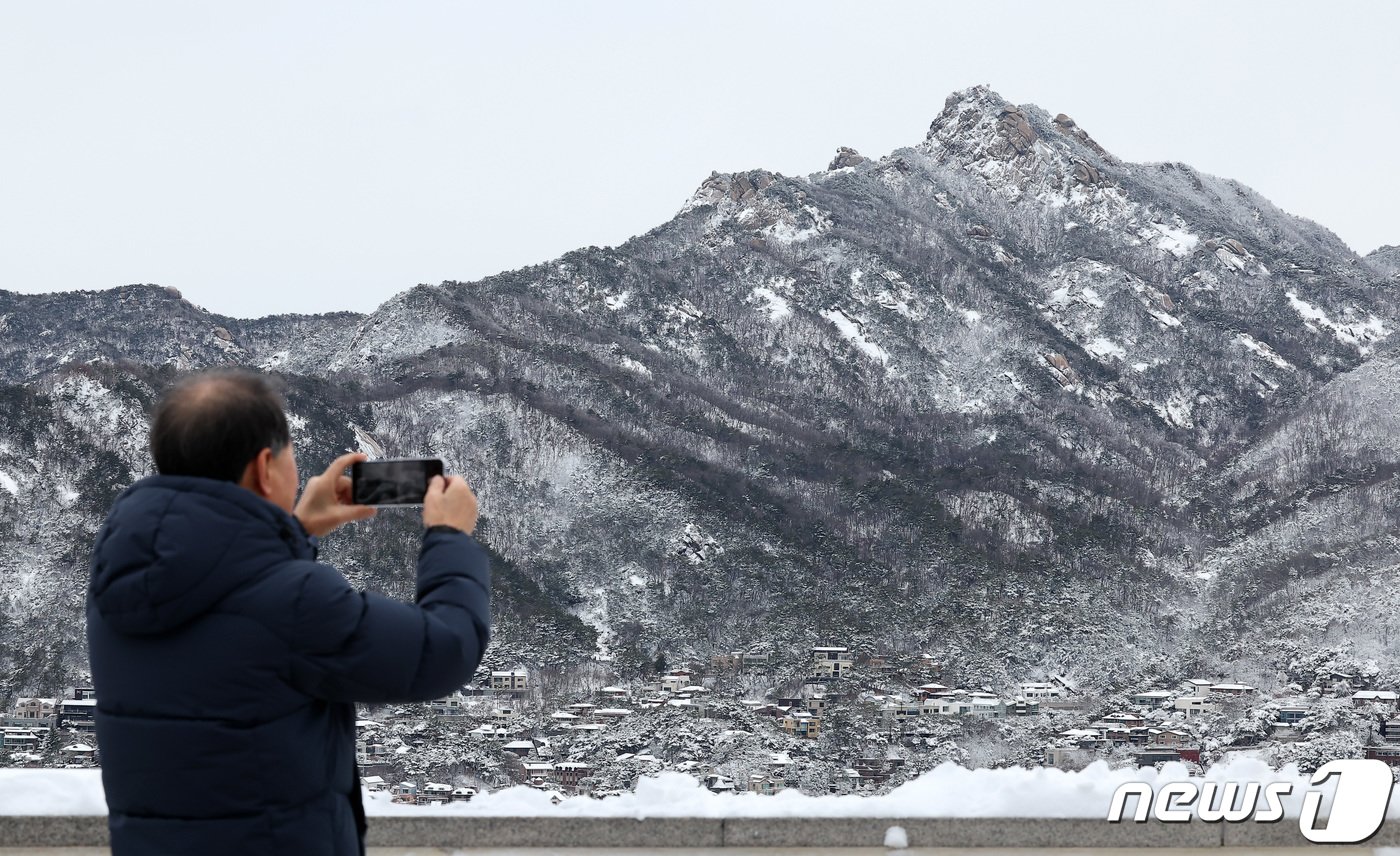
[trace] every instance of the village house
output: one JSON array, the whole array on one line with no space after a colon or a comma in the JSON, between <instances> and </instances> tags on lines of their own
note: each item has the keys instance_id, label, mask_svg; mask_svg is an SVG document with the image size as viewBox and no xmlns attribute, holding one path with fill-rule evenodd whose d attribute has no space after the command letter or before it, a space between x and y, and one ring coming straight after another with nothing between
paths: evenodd
<instances>
[{"instance_id":1,"label":"village house","mask_svg":"<svg viewBox=\"0 0 1400 856\"><path fill-rule=\"evenodd\" d=\"M75 700L95 700L97 696L95 689L91 686L77 686L70 688L68 699Z\"/></svg>"},{"instance_id":2,"label":"village house","mask_svg":"<svg viewBox=\"0 0 1400 856\"><path fill-rule=\"evenodd\" d=\"M1351 698L1353 705L1358 707L1377 703L1395 706L1399 697L1395 691L1383 690L1361 690L1352 694Z\"/></svg>"},{"instance_id":3,"label":"village house","mask_svg":"<svg viewBox=\"0 0 1400 856\"><path fill-rule=\"evenodd\" d=\"M785 789L785 785L781 777L773 774L756 774L751 774L748 785L749 792L764 795L774 795Z\"/></svg>"},{"instance_id":4,"label":"village house","mask_svg":"<svg viewBox=\"0 0 1400 856\"><path fill-rule=\"evenodd\" d=\"M429 702L430 713L437 716L459 716L465 714L468 702L466 697L459 690L451 695Z\"/></svg>"},{"instance_id":5,"label":"village house","mask_svg":"<svg viewBox=\"0 0 1400 856\"><path fill-rule=\"evenodd\" d=\"M817 677L830 678L839 678L849 673L854 666L854 656L848 648L843 646L831 646L829 647L813 647L812 652L814 668L813 675Z\"/></svg>"},{"instance_id":6,"label":"village house","mask_svg":"<svg viewBox=\"0 0 1400 856\"><path fill-rule=\"evenodd\" d=\"M1055 682L1020 682L1016 688L1016 692L1019 697L1029 700L1056 699L1064 697L1066 690L1062 684Z\"/></svg>"},{"instance_id":7,"label":"village house","mask_svg":"<svg viewBox=\"0 0 1400 856\"><path fill-rule=\"evenodd\" d=\"M1178 749L1167 747L1152 747L1143 749L1134 755L1134 762L1140 767L1151 767L1158 763L1176 762L1182 760L1182 754Z\"/></svg>"},{"instance_id":8,"label":"village house","mask_svg":"<svg viewBox=\"0 0 1400 856\"><path fill-rule=\"evenodd\" d=\"M524 757L530 755L535 751L536 745L534 741L529 739L523 739L506 743L501 747L504 751L509 752L519 757Z\"/></svg>"},{"instance_id":9,"label":"village house","mask_svg":"<svg viewBox=\"0 0 1400 856\"><path fill-rule=\"evenodd\" d=\"M716 772L708 774L702 778L702 782L705 788L709 790L713 793L734 793L737 789L732 779Z\"/></svg>"},{"instance_id":10,"label":"village house","mask_svg":"<svg viewBox=\"0 0 1400 856\"><path fill-rule=\"evenodd\" d=\"M1118 712L1107 714L1089 725L1094 728L1118 728L1129 729L1145 726L1145 718L1137 714Z\"/></svg>"},{"instance_id":11,"label":"village house","mask_svg":"<svg viewBox=\"0 0 1400 856\"><path fill-rule=\"evenodd\" d=\"M56 724L59 700L50 698L34 698L27 697L18 699L10 713L3 719L3 727L49 728Z\"/></svg>"},{"instance_id":12,"label":"village house","mask_svg":"<svg viewBox=\"0 0 1400 856\"><path fill-rule=\"evenodd\" d=\"M597 705L586 702L569 704L566 708L567 711L584 720L591 718L593 714L597 709Z\"/></svg>"},{"instance_id":13,"label":"village house","mask_svg":"<svg viewBox=\"0 0 1400 856\"><path fill-rule=\"evenodd\" d=\"M1190 695L1197 696L1202 696L1207 694L1214 681L1199 679L1188 679L1182 682L1180 686L1181 691Z\"/></svg>"},{"instance_id":14,"label":"village house","mask_svg":"<svg viewBox=\"0 0 1400 856\"><path fill-rule=\"evenodd\" d=\"M452 790L451 797L451 802L463 802L470 801L473 797L477 795L477 789L470 787L459 787Z\"/></svg>"},{"instance_id":15,"label":"village house","mask_svg":"<svg viewBox=\"0 0 1400 856\"><path fill-rule=\"evenodd\" d=\"M366 789L372 792L381 792L387 790L389 786L386 780L382 776L376 775L371 776L361 776L361 783Z\"/></svg>"},{"instance_id":16,"label":"village house","mask_svg":"<svg viewBox=\"0 0 1400 856\"><path fill-rule=\"evenodd\" d=\"M614 721L623 717L632 715L633 711L622 708L601 708L594 711L594 717L598 719Z\"/></svg>"},{"instance_id":17,"label":"village house","mask_svg":"<svg viewBox=\"0 0 1400 856\"><path fill-rule=\"evenodd\" d=\"M490 689L496 692L522 693L528 691L528 671L521 669L503 671L492 671L490 677Z\"/></svg>"},{"instance_id":18,"label":"village house","mask_svg":"<svg viewBox=\"0 0 1400 856\"><path fill-rule=\"evenodd\" d=\"M1311 710L1308 706L1302 705L1293 705L1289 706L1280 706L1277 711L1275 717L1275 722L1279 724L1292 725L1299 722L1310 714Z\"/></svg>"},{"instance_id":19,"label":"village house","mask_svg":"<svg viewBox=\"0 0 1400 856\"><path fill-rule=\"evenodd\" d=\"M395 785L391 788L392 798L392 802L399 803L416 804L418 789L416 783L405 781Z\"/></svg>"},{"instance_id":20,"label":"village house","mask_svg":"<svg viewBox=\"0 0 1400 856\"><path fill-rule=\"evenodd\" d=\"M1237 697L1252 694L1256 692L1256 688L1247 685L1231 683L1218 683L1210 685L1209 692L1226 696Z\"/></svg>"},{"instance_id":21,"label":"village house","mask_svg":"<svg viewBox=\"0 0 1400 856\"><path fill-rule=\"evenodd\" d=\"M847 769L845 774L849 784L855 788L863 790L877 788L885 784L896 769L904 765L904 759L861 758L853 762L851 767Z\"/></svg>"},{"instance_id":22,"label":"village house","mask_svg":"<svg viewBox=\"0 0 1400 856\"><path fill-rule=\"evenodd\" d=\"M935 696L927 698L919 708L925 714L935 714L947 716L965 715L976 718L995 719L1004 718L1007 714L1007 706L1005 702L993 694L982 692L970 692L959 691L956 695Z\"/></svg>"},{"instance_id":23,"label":"village house","mask_svg":"<svg viewBox=\"0 0 1400 856\"><path fill-rule=\"evenodd\" d=\"M923 699L932 696L951 694L955 691L944 685L937 683L926 683L914 689L913 694L916 699Z\"/></svg>"},{"instance_id":24,"label":"village house","mask_svg":"<svg viewBox=\"0 0 1400 856\"><path fill-rule=\"evenodd\" d=\"M1188 717L1204 713L1217 711L1219 707L1206 696L1180 696L1173 702L1173 709L1185 713Z\"/></svg>"},{"instance_id":25,"label":"village house","mask_svg":"<svg viewBox=\"0 0 1400 856\"><path fill-rule=\"evenodd\" d=\"M737 671L742 665L743 652L739 651L732 651L719 654L716 654L711 657L711 668L717 672L724 672Z\"/></svg>"},{"instance_id":26,"label":"village house","mask_svg":"<svg viewBox=\"0 0 1400 856\"><path fill-rule=\"evenodd\" d=\"M1271 726L1270 736L1277 741L1289 742L1301 739L1303 733L1297 725L1311 713L1310 707L1301 705L1280 707L1275 715L1275 719Z\"/></svg>"},{"instance_id":27,"label":"village house","mask_svg":"<svg viewBox=\"0 0 1400 856\"><path fill-rule=\"evenodd\" d=\"M1008 706L1008 711L1015 716L1021 716L1038 715L1041 711L1039 701L1029 701L1019 697Z\"/></svg>"},{"instance_id":28,"label":"village house","mask_svg":"<svg viewBox=\"0 0 1400 856\"><path fill-rule=\"evenodd\" d=\"M794 736L810 739L815 739L820 736L820 730L821 720L804 710L796 710L786 715L783 719L781 724L783 729Z\"/></svg>"},{"instance_id":29,"label":"village house","mask_svg":"<svg viewBox=\"0 0 1400 856\"><path fill-rule=\"evenodd\" d=\"M1379 733L1383 740L1389 743L1393 743L1400 742L1400 718L1385 718L1380 720L1378 727Z\"/></svg>"},{"instance_id":30,"label":"village house","mask_svg":"<svg viewBox=\"0 0 1400 856\"><path fill-rule=\"evenodd\" d=\"M1192 737L1188 732L1172 729L1155 729L1150 729L1150 738L1149 743L1154 746L1174 748L1189 745L1194 742Z\"/></svg>"},{"instance_id":31,"label":"village house","mask_svg":"<svg viewBox=\"0 0 1400 856\"><path fill-rule=\"evenodd\" d=\"M579 719L578 715L563 711L557 711L550 714L550 718L553 725L557 727L570 727Z\"/></svg>"},{"instance_id":32,"label":"village house","mask_svg":"<svg viewBox=\"0 0 1400 856\"><path fill-rule=\"evenodd\" d=\"M691 675L687 672L675 673L664 676L661 680L662 691L674 694L679 692L685 687L691 684Z\"/></svg>"},{"instance_id":33,"label":"village house","mask_svg":"<svg viewBox=\"0 0 1400 856\"><path fill-rule=\"evenodd\" d=\"M766 667L770 662L771 653L764 651L747 651L742 656L742 661L741 665L746 668Z\"/></svg>"},{"instance_id":34,"label":"village house","mask_svg":"<svg viewBox=\"0 0 1400 856\"><path fill-rule=\"evenodd\" d=\"M1366 746L1364 752L1364 757L1369 760L1380 760L1393 767L1400 766L1400 745L1390 744Z\"/></svg>"},{"instance_id":35,"label":"village house","mask_svg":"<svg viewBox=\"0 0 1400 856\"><path fill-rule=\"evenodd\" d=\"M40 741L40 736L35 730L17 727L5 727L0 729L0 747L9 750L28 749L36 747Z\"/></svg>"},{"instance_id":36,"label":"village house","mask_svg":"<svg viewBox=\"0 0 1400 856\"><path fill-rule=\"evenodd\" d=\"M86 698L65 699L61 701L58 717L58 726L62 728L69 728L84 732L95 732L95 713L97 702L95 696Z\"/></svg>"},{"instance_id":37,"label":"village house","mask_svg":"<svg viewBox=\"0 0 1400 856\"><path fill-rule=\"evenodd\" d=\"M916 719L925 712L919 704L894 702L884 705L881 709L881 716L886 725L892 724L897 726Z\"/></svg>"},{"instance_id":38,"label":"village house","mask_svg":"<svg viewBox=\"0 0 1400 856\"><path fill-rule=\"evenodd\" d=\"M427 783L419 790L417 802L421 804L428 804L432 803L443 804L450 802L453 788L449 785L438 783Z\"/></svg>"},{"instance_id":39,"label":"village house","mask_svg":"<svg viewBox=\"0 0 1400 856\"><path fill-rule=\"evenodd\" d=\"M1131 695L1130 702L1134 705L1150 709L1161 707L1167 705L1176 697L1177 693L1167 690L1147 690Z\"/></svg>"},{"instance_id":40,"label":"village house","mask_svg":"<svg viewBox=\"0 0 1400 856\"><path fill-rule=\"evenodd\" d=\"M592 775L593 771L592 766L584 762L570 761L565 761L554 764L555 781L562 787L577 788L581 780Z\"/></svg>"},{"instance_id":41,"label":"village house","mask_svg":"<svg viewBox=\"0 0 1400 856\"><path fill-rule=\"evenodd\" d=\"M537 785L548 783L552 778L554 771L554 766L551 762L528 761L521 763L521 769L524 781L530 784Z\"/></svg>"},{"instance_id":42,"label":"village house","mask_svg":"<svg viewBox=\"0 0 1400 856\"><path fill-rule=\"evenodd\" d=\"M615 686L607 686L599 690L600 695L612 700L626 700L630 694L629 690L623 687Z\"/></svg>"}]
</instances>

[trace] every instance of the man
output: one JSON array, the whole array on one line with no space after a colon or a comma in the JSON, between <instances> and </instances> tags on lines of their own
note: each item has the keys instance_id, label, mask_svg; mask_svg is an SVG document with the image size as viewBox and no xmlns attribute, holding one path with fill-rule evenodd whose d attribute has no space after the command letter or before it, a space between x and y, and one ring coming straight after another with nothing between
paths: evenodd
<instances>
[{"instance_id":1,"label":"man","mask_svg":"<svg viewBox=\"0 0 1400 856\"><path fill-rule=\"evenodd\" d=\"M354 752L354 702L403 702L439 698L470 681L489 638L490 573L484 551L471 535L477 520L477 499L461 477L433 478L423 506L424 537L418 562L416 606L354 590L336 569L316 562L317 540L345 523L371 517L375 509L351 504L347 466L365 455L343 455L309 481L297 502L298 474L282 400L263 377L249 372L218 371L185 378L162 399L153 417L149 442L158 474L136 482L117 499L94 547L87 610L90 659L98 705L96 721L113 854L363 854L365 824Z\"/></svg>"}]
</instances>

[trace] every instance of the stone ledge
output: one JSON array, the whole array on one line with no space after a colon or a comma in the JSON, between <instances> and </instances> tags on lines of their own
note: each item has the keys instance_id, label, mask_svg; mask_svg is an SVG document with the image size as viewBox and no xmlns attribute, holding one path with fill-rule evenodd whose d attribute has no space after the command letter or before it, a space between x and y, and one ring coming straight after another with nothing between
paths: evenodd
<instances>
[{"instance_id":1,"label":"stone ledge","mask_svg":"<svg viewBox=\"0 0 1400 856\"><path fill-rule=\"evenodd\" d=\"M648 818L470 817L393 815L369 818L368 846L384 848L414 847L451 849L514 848L628 848L654 850L673 848L882 848L889 827L902 827L910 848L996 848L1019 849L1096 848L1298 848L1313 846L1302 837L1295 818L1276 823L1164 824L1156 821L1111 823L1096 819L994 818ZM0 816L0 840L6 848L56 848L107 847L109 842L105 816ZM1387 823L1364 847L1400 846L1400 822Z\"/></svg>"}]
</instances>

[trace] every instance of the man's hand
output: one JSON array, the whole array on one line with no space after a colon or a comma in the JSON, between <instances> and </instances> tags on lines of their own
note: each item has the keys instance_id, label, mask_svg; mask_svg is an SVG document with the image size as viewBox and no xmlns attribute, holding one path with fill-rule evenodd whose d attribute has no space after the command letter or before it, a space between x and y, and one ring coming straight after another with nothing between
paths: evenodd
<instances>
[{"instance_id":1,"label":"man's hand","mask_svg":"<svg viewBox=\"0 0 1400 856\"><path fill-rule=\"evenodd\" d=\"M353 453L339 456L322 474L310 478L294 510L294 514L309 534L321 537L349 522L365 519L374 516L376 509L371 506L352 504L352 490L351 479L343 473L354 462L367 460L368 456L362 453Z\"/></svg>"},{"instance_id":2,"label":"man's hand","mask_svg":"<svg viewBox=\"0 0 1400 856\"><path fill-rule=\"evenodd\" d=\"M445 479L441 476L435 476L430 480L424 503L423 520L425 528L437 525L448 525L469 534L474 531L478 515L478 503L475 495L465 480L459 476L450 476Z\"/></svg>"}]
</instances>

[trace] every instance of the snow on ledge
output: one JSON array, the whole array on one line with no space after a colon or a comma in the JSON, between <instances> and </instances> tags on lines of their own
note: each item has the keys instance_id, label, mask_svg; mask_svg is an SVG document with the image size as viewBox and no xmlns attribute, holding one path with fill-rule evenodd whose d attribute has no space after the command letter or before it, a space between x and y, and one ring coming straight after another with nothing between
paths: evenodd
<instances>
[{"instance_id":1,"label":"snow on ledge","mask_svg":"<svg viewBox=\"0 0 1400 856\"><path fill-rule=\"evenodd\" d=\"M484 794L468 802L429 806L394 804L386 792L367 793L366 810L370 816L421 816L666 818L861 817L884 818L1106 818L1115 790L1125 782L1145 782L1156 790L1165 784L1189 779L1185 765L1170 762L1161 769L1110 768L1101 760L1076 773L1047 768L967 769L947 762L882 796L806 796L792 789L773 796L712 794L690 775L672 772L641 778L634 792L599 800L584 796L566 798L556 805L548 793L522 786ZM103 815L107 813L99 770L29 769L0 769L0 815ZM1292 782L1294 791L1282 800L1289 818L1298 816L1304 793L1311 789L1308 776L1289 764L1276 772L1260 759L1241 757L1209 769L1202 779L1220 782ZM1391 800L1388 817L1400 817L1400 801ZM1335 780L1317 788L1330 796Z\"/></svg>"}]
</instances>

